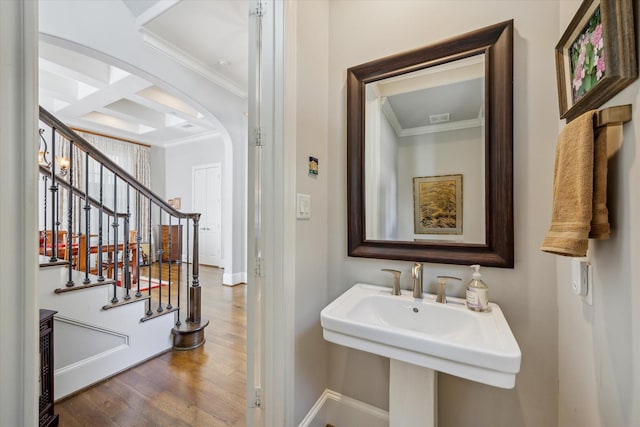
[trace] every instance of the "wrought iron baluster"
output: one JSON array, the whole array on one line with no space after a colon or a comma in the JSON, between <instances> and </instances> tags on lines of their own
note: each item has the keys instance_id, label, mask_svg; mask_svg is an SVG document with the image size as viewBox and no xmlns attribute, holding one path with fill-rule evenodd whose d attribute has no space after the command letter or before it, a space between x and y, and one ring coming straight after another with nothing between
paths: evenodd
<instances>
[{"instance_id":1,"label":"wrought iron baluster","mask_svg":"<svg viewBox=\"0 0 640 427\"><path fill-rule=\"evenodd\" d=\"M177 279L177 319L176 326L181 326L180 316L180 312L181 290L181 275L182 263L180 263L180 267L178 268ZM178 243L179 247L179 253L182 254L182 238L180 238ZM182 218L178 218L178 227L181 231L182 227ZM187 266L188 264L188 255L187 257Z\"/></svg>"},{"instance_id":2,"label":"wrought iron baluster","mask_svg":"<svg viewBox=\"0 0 640 427\"><path fill-rule=\"evenodd\" d=\"M149 257L151 257L152 249L151 241L152 235L152 204L151 199L148 199L148 231L149 253ZM148 293L149 297L151 297L151 259L149 260L148 275ZM150 317L153 313L152 308L151 298L149 298L148 301L148 305L146 315Z\"/></svg>"},{"instance_id":3,"label":"wrought iron baluster","mask_svg":"<svg viewBox=\"0 0 640 427\"><path fill-rule=\"evenodd\" d=\"M162 266L164 250L162 247L162 244L160 244L159 257L158 261L159 269L159 281L160 285L158 288L158 306L156 310L159 314L164 311L162 304ZM162 241L162 218L163 212L162 207L163 206L159 205L159 222L160 238Z\"/></svg>"},{"instance_id":4,"label":"wrought iron baluster","mask_svg":"<svg viewBox=\"0 0 640 427\"><path fill-rule=\"evenodd\" d=\"M47 183L48 179L47 175L43 175L43 183L44 192L43 197L44 195L43 206L43 216L44 222L43 220L42 243L42 255L45 256L47 255L47 223L46 218L47 220Z\"/></svg>"},{"instance_id":5,"label":"wrought iron baluster","mask_svg":"<svg viewBox=\"0 0 640 427\"><path fill-rule=\"evenodd\" d=\"M124 219L124 224L123 237L124 241L123 246L123 275L122 282L126 290L124 299L127 300L131 299L130 291L131 285L130 266L129 262L130 250L130 235L129 231L130 225L130 186L127 182L126 205L126 215Z\"/></svg>"},{"instance_id":6,"label":"wrought iron baluster","mask_svg":"<svg viewBox=\"0 0 640 427\"><path fill-rule=\"evenodd\" d=\"M190 263L189 263L191 247L189 243L190 243L190 230L189 223L190 219L187 219L186 241L187 251L187 264L185 273L186 275L186 307L190 307L190 294L189 290L190 286L189 287L190 267ZM186 320L189 321L188 317ZM187 313L188 315L188 308Z\"/></svg>"},{"instance_id":7,"label":"wrought iron baluster","mask_svg":"<svg viewBox=\"0 0 640 427\"><path fill-rule=\"evenodd\" d=\"M84 205L85 214L85 277L83 281L84 284L88 284L92 281L89 279L90 263L90 218L91 206L89 200L89 154L87 151L85 154L85 207Z\"/></svg>"},{"instance_id":8,"label":"wrought iron baluster","mask_svg":"<svg viewBox=\"0 0 640 427\"><path fill-rule=\"evenodd\" d=\"M106 279L103 274L103 222L104 212L103 189L103 178L104 165L100 162L99 169L99 207L98 230L98 255L97 253L98 261L98 281L102 282ZM108 239L107 242L108 245Z\"/></svg>"},{"instance_id":9,"label":"wrought iron baluster","mask_svg":"<svg viewBox=\"0 0 640 427\"><path fill-rule=\"evenodd\" d=\"M68 266L68 280L66 286L72 288L75 284L73 280L73 248L72 244L73 234L73 187L74 183L73 176L74 172L73 161L73 141L69 141L69 165L68 169L69 177L69 184L67 205L67 233L66 256L69 263Z\"/></svg>"},{"instance_id":10,"label":"wrought iron baluster","mask_svg":"<svg viewBox=\"0 0 640 427\"><path fill-rule=\"evenodd\" d=\"M168 309L172 309L171 298L172 269L172 260L171 258L173 254L173 239L172 220L172 216L169 212L168 228L169 232L168 239L168 253L169 251L168 260L168 293L167 291L168 297L168 303L166 307Z\"/></svg>"},{"instance_id":11,"label":"wrought iron baluster","mask_svg":"<svg viewBox=\"0 0 640 427\"><path fill-rule=\"evenodd\" d=\"M51 251L50 262L54 262L58 261L58 252L57 219L57 203L59 203L58 196L58 187L56 182L55 153L56 144L55 143L55 137L56 129L52 127L52 144L51 142L53 161L51 163L51 185L49 189L51 193Z\"/></svg>"},{"instance_id":12,"label":"wrought iron baluster","mask_svg":"<svg viewBox=\"0 0 640 427\"><path fill-rule=\"evenodd\" d=\"M141 195L138 190L136 193L136 273L137 291L135 295L137 297L141 297L142 295L140 291L140 267L141 249L140 245L142 240L141 233Z\"/></svg>"},{"instance_id":13,"label":"wrought iron baluster","mask_svg":"<svg viewBox=\"0 0 640 427\"><path fill-rule=\"evenodd\" d=\"M112 262L113 270L113 277L114 281L113 286L113 297L111 300L112 303L116 304L119 300L117 296L118 270L118 229L119 225L118 221L117 198L117 176L114 172L114 180L113 203L113 213L114 211L113 220L113 224L112 222L114 236L113 241L113 258Z\"/></svg>"}]
</instances>

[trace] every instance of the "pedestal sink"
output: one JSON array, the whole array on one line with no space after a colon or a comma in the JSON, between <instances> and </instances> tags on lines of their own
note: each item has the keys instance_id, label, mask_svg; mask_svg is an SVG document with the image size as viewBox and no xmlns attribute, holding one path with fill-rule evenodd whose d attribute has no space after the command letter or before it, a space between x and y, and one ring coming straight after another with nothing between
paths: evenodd
<instances>
[{"instance_id":1,"label":"pedestal sink","mask_svg":"<svg viewBox=\"0 0 640 427\"><path fill-rule=\"evenodd\" d=\"M449 304L435 303L435 295L425 294L423 299L414 299L410 292L405 291L399 296L392 296L390 288L360 283L352 287L323 309L321 313L321 322L324 337L327 341L390 358L390 423L391 427L433 426L437 424L436 370L442 372L501 388L513 388L515 384L515 375L520 371L521 352L499 306L491 302L489 312L479 313L468 310L461 299L448 297Z\"/></svg>"}]
</instances>

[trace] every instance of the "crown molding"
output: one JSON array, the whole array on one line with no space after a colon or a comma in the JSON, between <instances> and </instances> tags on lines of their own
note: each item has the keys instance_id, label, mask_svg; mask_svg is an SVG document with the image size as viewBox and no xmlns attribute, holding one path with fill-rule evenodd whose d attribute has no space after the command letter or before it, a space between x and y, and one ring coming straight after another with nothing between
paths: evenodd
<instances>
[{"instance_id":1,"label":"crown molding","mask_svg":"<svg viewBox=\"0 0 640 427\"><path fill-rule=\"evenodd\" d=\"M140 32L142 33L144 42L176 60L177 62L200 75L215 84L227 90L233 94L241 98L246 99L248 95L246 90L240 87L229 79L217 73L209 67L186 52L146 28L139 28Z\"/></svg>"},{"instance_id":2,"label":"crown molding","mask_svg":"<svg viewBox=\"0 0 640 427\"><path fill-rule=\"evenodd\" d=\"M219 131L212 131L200 134L177 139L159 146L159 147L166 148L182 145L199 141L212 138L220 135L222 133Z\"/></svg>"}]
</instances>

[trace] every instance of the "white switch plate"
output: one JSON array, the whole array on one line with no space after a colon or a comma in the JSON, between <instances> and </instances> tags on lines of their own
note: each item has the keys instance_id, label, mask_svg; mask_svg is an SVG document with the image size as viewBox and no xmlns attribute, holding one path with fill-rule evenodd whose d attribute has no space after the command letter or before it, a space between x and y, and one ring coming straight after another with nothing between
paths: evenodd
<instances>
[{"instance_id":1,"label":"white switch plate","mask_svg":"<svg viewBox=\"0 0 640 427\"><path fill-rule=\"evenodd\" d=\"M311 196L307 194L297 193L296 214L297 219L311 219Z\"/></svg>"}]
</instances>

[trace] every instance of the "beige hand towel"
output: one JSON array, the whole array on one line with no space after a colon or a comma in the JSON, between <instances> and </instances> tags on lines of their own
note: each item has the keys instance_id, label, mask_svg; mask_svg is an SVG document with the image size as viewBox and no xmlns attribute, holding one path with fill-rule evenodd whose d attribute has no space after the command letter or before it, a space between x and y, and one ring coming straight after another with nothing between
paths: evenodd
<instances>
[{"instance_id":1,"label":"beige hand towel","mask_svg":"<svg viewBox=\"0 0 640 427\"><path fill-rule=\"evenodd\" d=\"M578 257L585 256L588 248L588 240L594 208L594 139L593 120L595 111L590 111L580 116L568 124L558 137L554 173L552 222L549 230L541 246L541 250L560 255ZM606 198L606 170L605 175L604 193ZM606 168L606 145L604 163ZM598 223L602 223L599 215ZM601 209L600 202L597 208Z\"/></svg>"}]
</instances>

